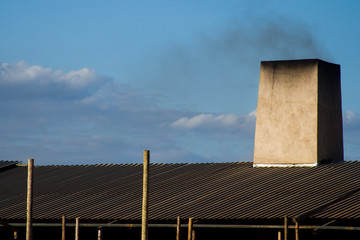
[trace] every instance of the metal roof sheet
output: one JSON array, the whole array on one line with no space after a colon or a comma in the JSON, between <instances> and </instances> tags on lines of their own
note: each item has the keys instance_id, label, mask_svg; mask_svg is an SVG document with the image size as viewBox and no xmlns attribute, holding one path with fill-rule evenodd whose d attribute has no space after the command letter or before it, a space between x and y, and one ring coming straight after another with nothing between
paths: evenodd
<instances>
[{"instance_id":1,"label":"metal roof sheet","mask_svg":"<svg viewBox=\"0 0 360 240\"><path fill-rule=\"evenodd\" d=\"M316 167L270 168L253 168L251 162L191 164L150 164L150 185L149 220L155 220L175 219L178 215L184 218L213 219L277 219L285 216L303 218L327 218L360 219L360 161L325 164ZM58 219L64 215L70 218L78 217L90 220L110 219L125 220L141 220L142 182L142 164L117 164L111 165L44 166L36 166L34 170L34 219ZM19 166L0 173L0 219L26 219L26 179L27 170L26 166Z\"/></svg>"},{"instance_id":2,"label":"metal roof sheet","mask_svg":"<svg viewBox=\"0 0 360 240\"><path fill-rule=\"evenodd\" d=\"M0 170L2 170L2 169L10 167L15 165L19 163L18 161L12 161L4 160L0 160Z\"/></svg>"}]
</instances>

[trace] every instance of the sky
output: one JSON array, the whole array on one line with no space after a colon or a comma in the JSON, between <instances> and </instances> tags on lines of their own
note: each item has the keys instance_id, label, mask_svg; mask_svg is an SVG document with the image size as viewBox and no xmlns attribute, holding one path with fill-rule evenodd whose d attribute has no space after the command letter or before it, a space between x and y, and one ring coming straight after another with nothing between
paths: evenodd
<instances>
[{"instance_id":1,"label":"sky","mask_svg":"<svg viewBox=\"0 0 360 240\"><path fill-rule=\"evenodd\" d=\"M164 1L159 0L145 1L96 1L92 0L32 1L0 1L0 159L24 161L33 157L37 165L97 164L116 163L142 163L143 150L150 150L152 163L220 162L252 161L253 151L260 61L317 58L341 65L342 98L345 160L360 160L360 116L360 81L358 72L360 51L360 2L355 0L342 1L332 0L303 1L253 0Z\"/></svg>"}]
</instances>

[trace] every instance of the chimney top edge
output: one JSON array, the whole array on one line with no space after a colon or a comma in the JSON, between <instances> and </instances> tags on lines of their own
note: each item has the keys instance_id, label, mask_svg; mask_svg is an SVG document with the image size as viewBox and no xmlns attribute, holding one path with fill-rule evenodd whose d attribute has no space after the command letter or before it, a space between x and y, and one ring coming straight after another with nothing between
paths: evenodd
<instances>
[{"instance_id":1,"label":"chimney top edge","mask_svg":"<svg viewBox=\"0 0 360 240\"><path fill-rule=\"evenodd\" d=\"M312 58L308 59L296 59L284 60L286 59L282 60L271 60L261 61L261 64L266 63L283 63L290 62L288 63L293 62L321 62L329 64L340 65L338 64L333 63L326 61L325 61L321 59L315 58Z\"/></svg>"}]
</instances>

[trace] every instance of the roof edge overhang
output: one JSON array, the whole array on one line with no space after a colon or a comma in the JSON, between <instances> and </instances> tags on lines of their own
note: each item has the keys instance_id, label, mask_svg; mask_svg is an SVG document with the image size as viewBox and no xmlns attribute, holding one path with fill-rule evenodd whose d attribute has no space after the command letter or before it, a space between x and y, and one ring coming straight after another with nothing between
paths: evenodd
<instances>
[{"instance_id":1,"label":"roof edge overhang","mask_svg":"<svg viewBox=\"0 0 360 240\"><path fill-rule=\"evenodd\" d=\"M287 163L273 164L275 163L269 164L255 163L254 162L253 167L314 167L318 166L318 163L297 163L299 164L293 163Z\"/></svg>"}]
</instances>

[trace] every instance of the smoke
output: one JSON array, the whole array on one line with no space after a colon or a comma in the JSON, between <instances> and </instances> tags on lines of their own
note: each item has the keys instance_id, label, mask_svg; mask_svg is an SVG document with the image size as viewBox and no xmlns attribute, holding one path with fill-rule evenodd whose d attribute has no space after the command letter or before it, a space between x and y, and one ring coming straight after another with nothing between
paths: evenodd
<instances>
[{"instance_id":1,"label":"smoke","mask_svg":"<svg viewBox=\"0 0 360 240\"><path fill-rule=\"evenodd\" d=\"M325 58L326 56L325 51L320 43L311 31L309 27L303 24L293 22L288 19L279 20L270 22L263 27L258 34L256 43L254 47L260 50L260 56L272 55L275 58L293 59L294 58Z\"/></svg>"},{"instance_id":2,"label":"smoke","mask_svg":"<svg viewBox=\"0 0 360 240\"><path fill-rule=\"evenodd\" d=\"M312 58L320 58L325 60L326 52L318 40L312 26L284 18L255 20L249 18L249 23L245 22L234 21L224 26L214 26L210 29L205 29L200 33L194 34L194 40L187 44L179 44L167 49L157 58L153 58L147 62L148 68L144 70L139 78L146 79L148 88L166 95L167 102L162 106L171 106L167 103L178 103L179 107L197 111L220 112L233 112L244 113L256 108L256 101L260 61L269 60ZM236 110L233 103L237 105Z\"/></svg>"},{"instance_id":3,"label":"smoke","mask_svg":"<svg viewBox=\"0 0 360 240\"><path fill-rule=\"evenodd\" d=\"M324 58L328 57L325 50L316 37L311 27L303 23L297 22L287 18L279 18L270 20L255 20L250 24L237 22L230 25L221 33L217 36L210 36L202 38L202 50L205 56L211 56L217 59L228 59L234 61L235 64L241 63L247 66L250 60L257 60L255 61L270 59L274 60L285 59L316 58Z\"/></svg>"}]
</instances>

